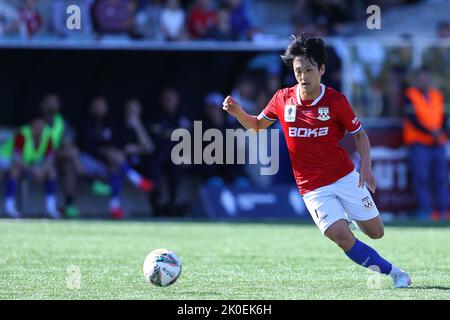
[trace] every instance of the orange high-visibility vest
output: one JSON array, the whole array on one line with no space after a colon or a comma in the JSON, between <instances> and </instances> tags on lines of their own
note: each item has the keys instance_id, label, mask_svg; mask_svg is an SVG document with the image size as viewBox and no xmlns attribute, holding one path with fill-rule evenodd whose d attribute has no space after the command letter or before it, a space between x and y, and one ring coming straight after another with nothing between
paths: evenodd
<instances>
[{"instance_id":1,"label":"orange high-visibility vest","mask_svg":"<svg viewBox=\"0 0 450 320\"><path fill-rule=\"evenodd\" d=\"M439 90L432 88L429 89L427 98L425 97L421 91L411 87L406 90L406 95L411 101L414 112L419 123L424 127L432 131L439 130L442 126L445 115L443 94ZM429 145L435 144L432 135L419 130L406 118L404 124L403 136L405 144L412 144L417 143ZM447 139L446 135L443 133L439 140L442 145Z\"/></svg>"}]
</instances>

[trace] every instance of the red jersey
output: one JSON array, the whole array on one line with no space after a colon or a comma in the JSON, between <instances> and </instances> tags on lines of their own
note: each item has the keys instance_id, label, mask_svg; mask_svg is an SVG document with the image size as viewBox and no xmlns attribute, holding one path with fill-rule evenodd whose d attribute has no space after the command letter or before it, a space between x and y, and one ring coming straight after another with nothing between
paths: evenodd
<instances>
[{"instance_id":1,"label":"red jersey","mask_svg":"<svg viewBox=\"0 0 450 320\"><path fill-rule=\"evenodd\" d=\"M278 90L261 114L261 116L270 121L280 120L287 144L295 179L301 193L303 194L323 186L331 184L354 170L354 165L346 151L339 144L346 131L352 134L356 133L363 127L355 115L345 96L337 91L321 84L321 95L314 100L300 100L300 85L289 88Z\"/></svg>"},{"instance_id":2,"label":"red jersey","mask_svg":"<svg viewBox=\"0 0 450 320\"><path fill-rule=\"evenodd\" d=\"M22 21L26 26L27 30L29 36L31 36L38 32L41 28L43 23L43 20L41 15L37 10L33 10L25 8L22 8L19 13L20 17Z\"/></svg>"},{"instance_id":3,"label":"red jersey","mask_svg":"<svg viewBox=\"0 0 450 320\"><path fill-rule=\"evenodd\" d=\"M200 38L204 35L217 24L218 17L217 12L211 10L204 11L198 6L193 8L189 16L188 21L188 29L191 34L193 38Z\"/></svg>"}]
</instances>

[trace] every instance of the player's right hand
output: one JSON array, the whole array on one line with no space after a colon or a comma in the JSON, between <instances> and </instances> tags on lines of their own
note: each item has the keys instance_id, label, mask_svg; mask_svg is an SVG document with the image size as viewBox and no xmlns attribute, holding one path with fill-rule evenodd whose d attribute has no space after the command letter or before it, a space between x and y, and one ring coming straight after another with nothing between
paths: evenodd
<instances>
[{"instance_id":1,"label":"player's right hand","mask_svg":"<svg viewBox=\"0 0 450 320\"><path fill-rule=\"evenodd\" d=\"M236 116L242 109L238 102L235 99L228 95L224 100L223 103L223 109L233 116Z\"/></svg>"}]
</instances>

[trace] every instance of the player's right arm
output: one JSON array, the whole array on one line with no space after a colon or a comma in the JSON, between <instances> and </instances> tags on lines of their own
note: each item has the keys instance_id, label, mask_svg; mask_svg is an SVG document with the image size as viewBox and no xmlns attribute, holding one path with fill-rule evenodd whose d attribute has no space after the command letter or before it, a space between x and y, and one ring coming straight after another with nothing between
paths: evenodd
<instances>
[{"instance_id":1,"label":"player's right arm","mask_svg":"<svg viewBox=\"0 0 450 320\"><path fill-rule=\"evenodd\" d=\"M263 129L265 129L270 126L273 122L268 120L263 117L251 115L244 111L240 105L235 99L228 95L224 100L223 105L223 110L227 111L231 115L237 118L237 119L241 124L243 126L247 129L253 129L257 131Z\"/></svg>"}]
</instances>

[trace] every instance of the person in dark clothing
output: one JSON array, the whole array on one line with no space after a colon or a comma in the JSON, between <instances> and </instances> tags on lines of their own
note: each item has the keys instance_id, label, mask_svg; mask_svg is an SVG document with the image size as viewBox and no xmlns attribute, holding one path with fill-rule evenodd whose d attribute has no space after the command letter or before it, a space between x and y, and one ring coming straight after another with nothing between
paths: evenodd
<instances>
[{"instance_id":1,"label":"person in dark clothing","mask_svg":"<svg viewBox=\"0 0 450 320\"><path fill-rule=\"evenodd\" d=\"M107 118L108 110L108 106L104 97L96 97L92 102L90 109L90 117L83 122L80 132L80 146L83 152L81 159L86 173L98 176L108 176L111 189L111 196L109 208L112 218L117 219L121 219L125 216L121 206L120 193L121 189L122 177L125 175L132 184L142 191L149 192L154 189L154 182L144 177L131 167L126 158L126 154L120 149L120 142L115 134L119 132L117 127Z\"/></svg>"},{"instance_id":2,"label":"person in dark clothing","mask_svg":"<svg viewBox=\"0 0 450 320\"><path fill-rule=\"evenodd\" d=\"M143 171L148 172L146 163L143 159L152 154L155 150L155 144L147 131L141 119L142 111L141 103L135 99L130 99L125 103L124 118L124 122L120 130L120 135L118 135L118 141L129 163L134 166L141 167Z\"/></svg>"},{"instance_id":3,"label":"person in dark clothing","mask_svg":"<svg viewBox=\"0 0 450 320\"><path fill-rule=\"evenodd\" d=\"M124 117L124 121L119 131L121 133L118 136L117 140L121 150L123 151L128 162L134 169L142 173L146 176L152 178L159 175L154 171L157 167L156 150L156 145L142 121L142 105L137 99L130 99L125 103ZM156 197L154 193L159 194L159 190L154 189L149 195L150 204L155 212L157 205L155 201Z\"/></svg>"},{"instance_id":4,"label":"person in dark clothing","mask_svg":"<svg viewBox=\"0 0 450 320\"><path fill-rule=\"evenodd\" d=\"M209 165L205 164L201 166L200 172L203 181L209 184L216 185L232 184L241 185L249 185L250 183L246 177L244 165L236 164L219 164ZM223 112L222 107L222 103L224 99L223 95L217 92L211 92L204 98L204 115L202 122L203 130L214 129L220 130L224 138L226 135L226 129L230 127L230 125L227 121L226 115ZM226 155L226 146L224 146L223 154ZM235 155L237 152L235 149Z\"/></svg>"},{"instance_id":5,"label":"person in dark clothing","mask_svg":"<svg viewBox=\"0 0 450 320\"><path fill-rule=\"evenodd\" d=\"M170 140L173 131L180 128L189 128L189 120L180 114L179 107L179 94L174 88L165 88L162 93L160 107L160 115L149 126L151 135L154 137L157 149L155 162L152 166L152 176L155 180L157 185L161 185L164 178L166 182L168 194L168 200L162 204L162 194L158 188L151 193L154 215L158 216L163 215L180 215L184 214L185 206L182 202L179 195L179 188L184 171L184 167L179 165L174 164L171 158L172 149L178 142Z\"/></svg>"}]
</instances>

